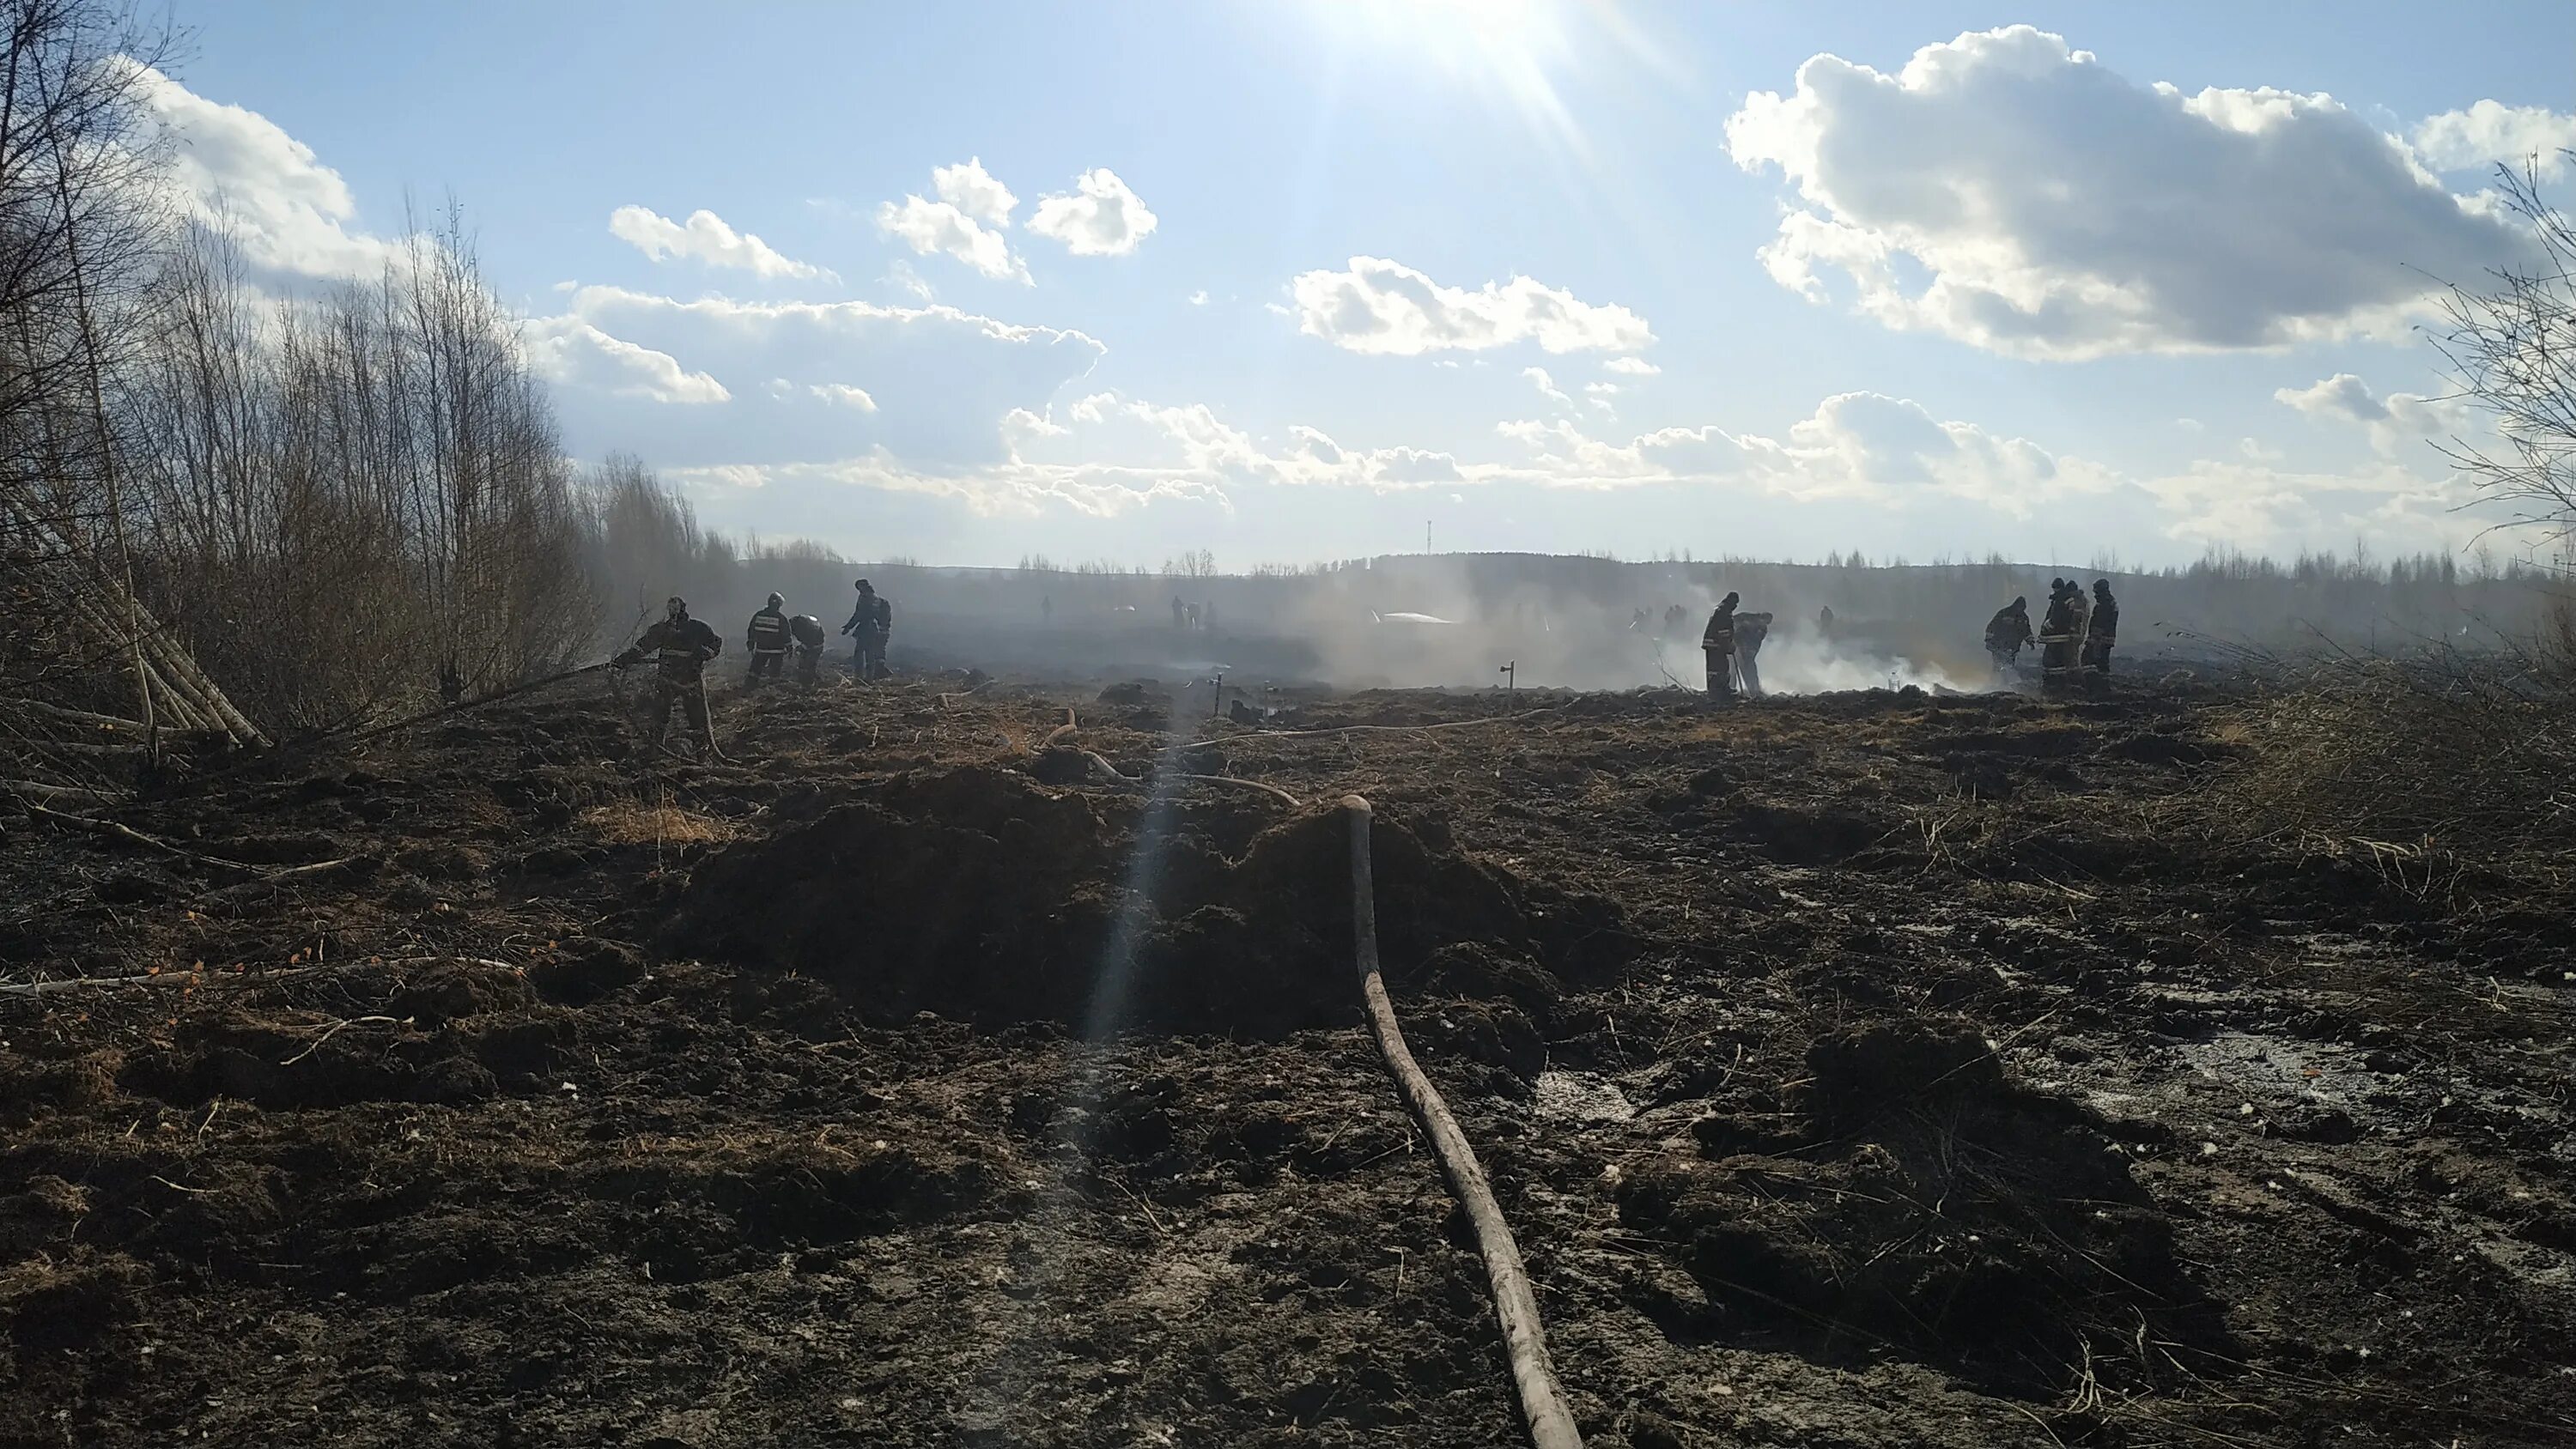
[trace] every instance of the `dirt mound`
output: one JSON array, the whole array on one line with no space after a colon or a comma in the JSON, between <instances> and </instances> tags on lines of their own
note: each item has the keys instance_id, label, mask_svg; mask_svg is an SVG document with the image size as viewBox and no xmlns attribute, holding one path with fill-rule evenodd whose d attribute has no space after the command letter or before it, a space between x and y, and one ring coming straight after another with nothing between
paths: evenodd
<instances>
[{"instance_id":1,"label":"dirt mound","mask_svg":"<svg viewBox=\"0 0 2576 1449\"><path fill-rule=\"evenodd\" d=\"M1019 774L966 769L897 777L869 798L715 856L692 877L664 944L674 953L817 978L839 989L867 1016L892 1022L922 1011L983 1024L1051 1020L1099 1035L1134 1029L1270 1036L1354 1019L1348 826L1339 812L1317 811L1264 826L1280 812L1264 803L1174 804L1052 792ZM1404 825L1380 816L1372 843L1382 953L1396 990L1435 985L1552 1000L1557 970L1598 970L1607 948L1574 945L1617 923L1607 903L1551 891L1451 849L1435 850Z\"/></svg>"},{"instance_id":2,"label":"dirt mound","mask_svg":"<svg viewBox=\"0 0 2576 1449\"><path fill-rule=\"evenodd\" d=\"M1845 1029L1816 1040L1807 1054L1808 1079L1788 1113L1705 1119L1694 1128L1704 1156L1670 1160L1627 1177L1618 1188L1622 1221L1661 1237L1707 1296L1700 1332L1789 1336L1817 1355L1892 1350L2009 1392L2057 1392L2090 1373L2154 1375L2121 1347L2146 1325L2175 1354L2228 1350L2219 1311L2175 1257L2170 1224L2128 1172L2127 1155L2106 1124L2071 1103L2015 1086L1982 1036L1966 1022L1904 1017Z\"/></svg>"}]
</instances>

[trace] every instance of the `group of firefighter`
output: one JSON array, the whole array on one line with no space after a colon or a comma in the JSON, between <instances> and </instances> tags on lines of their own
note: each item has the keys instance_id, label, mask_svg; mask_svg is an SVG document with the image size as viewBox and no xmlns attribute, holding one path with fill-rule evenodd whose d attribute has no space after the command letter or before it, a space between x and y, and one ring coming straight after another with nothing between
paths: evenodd
<instances>
[{"instance_id":1,"label":"group of firefighter","mask_svg":"<svg viewBox=\"0 0 2576 1449\"><path fill-rule=\"evenodd\" d=\"M2119 608L2107 579L2096 579L2089 598L2077 579L2052 579L2049 604L2036 631L2031 621L2026 597L2018 597L1994 615L1986 628L1984 641L1999 677L2008 677L2022 649L2038 644L2043 684L2081 681L2095 684L2109 675L2111 654L2116 641Z\"/></svg>"},{"instance_id":2,"label":"group of firefighter","mask_svg":"<svg viewBox=\"0 0 2576 1449\"><path fill-rule=\"evenodd\" d=\"M721 654L723 641L711 625L690 615L685 599L674 595L666 601L666 615L609 662L612 669L622 670L652 659L656 665L648 739L662 741L673 705L683 707L692 734L710 755L715 749L705 690L705 666ZM795 656L798 680L809 687L817 683L826 640L820 620L813 615L787 615L784 597L772 591L746 627L746 647L751 658L744 680L747 691L784 680L788 658ZM839 633L854 640L851 671L863 683L887 679L886 648L892 626L892 605L863 578L855 581L856 605Z\"/></svg>"},{"instance_id":3,"label":"group of firefighter","mask_svg":"<svg viewBox=\"0 0 2576 1449\"><path fill-rule=\"evenodd\" d=\"M2022 648L2039 645L2043 686L2107 679L2120 611L2107 579L2095 580L2089 598L2079 581L2059 577L2051 581L2050 601L2041 623L2034 629L2025 597L2018 597L1989 620L1984 639L1999 680L2008 680ZM1739 594L1729 591L1712 612L1702 636L1707 692L1716 699L1757 698L1762 694L1757 658L1775 617L1770 613L1739 613ZM1642 632L1651 626L1646 611L1638 608L1632 617L1631 629ZM1829 636L1834 628L1830 608L1819 613L1818 629ZM1667 630L1675 624L1680 605L1666 611Z\"/></svg>"},{"instance_id":4,"label":"group of firefighter","mask_svg":"<svg viewBox=\"0 0 2576 1449\"><path fill-rule=\"evenodd\" d=\"M1730 590L1713 611L1703 632L1702 645L1705 660L1707 692L1715 699L1730 702L1739 695L1757 699L1762 693L1757 660L1775 616L1769 612L1739 613L1740 594Z\"/></svg>"}]
</instances>

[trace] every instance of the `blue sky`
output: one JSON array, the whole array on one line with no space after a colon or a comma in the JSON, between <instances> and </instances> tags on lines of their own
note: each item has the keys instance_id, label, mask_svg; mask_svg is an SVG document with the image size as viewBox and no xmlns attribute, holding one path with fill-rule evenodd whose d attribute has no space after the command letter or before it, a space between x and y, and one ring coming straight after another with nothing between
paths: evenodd
<instances>
[{"instance_id":1,"label":"blue sky","mask_svg":"<svg viewBox=\"0 0 2576 1449\"><path fill-rule=\"evenodd\" d=\"M1816 557L1831 549L2164 562L2219 544L2258 550L2459 547L2478 527L2429 441L2475 428L2440 396L2418 269L2459 276L2510 258L2515 239L2478 198L2494 158L2576 142L2576 8L2338 6L1601 5L1588 0L1315 3L684 8L679 6L205 7L165 110L282 290L362 270L413 199L465 203L491 280L525 315L577 456L628 447L682 482L717 527L820 537L858 555L1006 564L1026 553L1147 563L1205 546L1230 568L1421 547L1546 549ZM986 250L954 246L961 210Z\"/></svg>"}]
</instances>

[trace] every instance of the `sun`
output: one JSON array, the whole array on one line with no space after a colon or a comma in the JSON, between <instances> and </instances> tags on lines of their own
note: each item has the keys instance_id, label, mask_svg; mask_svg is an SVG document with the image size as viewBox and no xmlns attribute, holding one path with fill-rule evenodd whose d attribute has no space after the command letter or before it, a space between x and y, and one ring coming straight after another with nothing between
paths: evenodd
<instances>
[{"instance_id":1,"label":"sun","mask_svg":"<svg viewBox=\"0 0 2576 1449\"><path fill-rule=\"evenodd\" d=\"M1507 102L1540 128L1571 140L1572 126L1551 74L1571 61L1571 23L1588 11L1607 8L1608 0L1311 0L1311 8L1346 45L1383 56L1420 62L1446 75L1451 81Z\"/></svg>"}]
</instances>

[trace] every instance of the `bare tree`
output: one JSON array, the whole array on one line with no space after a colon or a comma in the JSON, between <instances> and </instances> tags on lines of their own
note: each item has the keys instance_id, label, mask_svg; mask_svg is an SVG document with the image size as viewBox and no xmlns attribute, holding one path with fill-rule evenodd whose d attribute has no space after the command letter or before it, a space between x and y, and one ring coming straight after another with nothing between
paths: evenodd
<instances>
[{"instance_id":1,"label":"bare tree","mask_svg":"<svg viewBox=\"0 0 2576 1449\"><path fill-rule=\"evenodd\" d=\"M280 719L330 724L426 689L450 669L467 688L502 686L557 668L595 645L598 596L589 541L594 521L580 503L542 391L528 369L514 321L483 284L454 213L436 237L418 237L376 281L313 298L264 303L244 283L236 251L218 229L192 226L172 257L157 320L125 392L155 594L187 608L178 618L216 669Z\"/></svg>"},{"instance_id":2,"label":"bare tree","mask_svg":"<svg viewBox=\"0 0 2576 1449\"><path fill-rule=\"evenodd\" d=\"M2501 442L2494 450L2456 442L2444 450L2485 495L2516 510L2515 522L2542 526L2562 540L2576 527L2576 226L2542 195L2536 157L2519 171L2500 167L2501 194L2508 211L2525 223L2534 246L2527 260L2495 269L2483 286L2452 285L2445 298L2446 325L2436 339L2462 396L2489 420Z\"/></svg>"}]
</instances>

